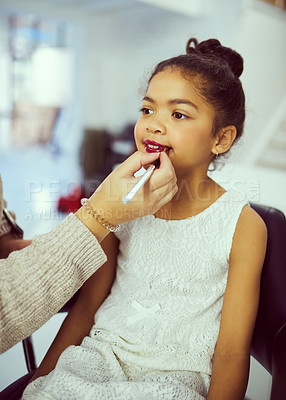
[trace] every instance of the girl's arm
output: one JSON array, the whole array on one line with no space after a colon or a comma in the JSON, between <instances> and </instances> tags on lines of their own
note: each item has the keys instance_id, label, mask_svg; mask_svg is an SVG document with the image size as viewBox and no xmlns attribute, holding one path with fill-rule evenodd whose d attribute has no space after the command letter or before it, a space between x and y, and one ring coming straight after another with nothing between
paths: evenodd
<instances>
[{"instance_id":1,"label":"girl's arm","mask_svg":"<svg viewBox=\"0 0 286 400\"><path fill-rule=\"evenodd\" d=\"M108 259L106 263L95 272L85 283L80 290L78 299L64 321L56 337L31 381L41 376L46 375L55 368L58 359L62 352L70 345L79 345L84 337L88 335L94 322L94 314L106 298L110 292L115 276L117 262L118 248L118 240L113 234L109 234L103 241L101 245Z\"/></svg>"},{"instance_id":2,"label":"girl's arm","mask_svg":"<svg viewBox=\"0 0 286 400\"><path fill-rule=\"evenodd\" d=\"M266 250L267 234L266 226L258 214L248 206L245 206L238 221L234 237L230 258L228 280L222 310L219 335L215 351L211 381L207 400L243 400L245 395L248 381L251 341L258 307L260 286L260 278Z\"/></svg>"}]
</instances>

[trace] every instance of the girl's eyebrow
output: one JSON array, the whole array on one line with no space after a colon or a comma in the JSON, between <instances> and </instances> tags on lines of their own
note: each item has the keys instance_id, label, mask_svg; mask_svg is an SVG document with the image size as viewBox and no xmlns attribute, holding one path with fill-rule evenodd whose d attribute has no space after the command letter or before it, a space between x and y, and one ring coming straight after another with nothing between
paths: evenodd
<instances>
[{"instance_id":1,"label":"girl's eyebrow","mask_svg":"<svg viewBox=\"0 0 286 400\"><path fill-rule=\"evenodd\" d=\"M143 101L145 101L150 102L155 104L157 102L155 100L147 96L144 96L142 100Z\"/></svg>"},{"instance_id":2,"label":"girl's eyebrow","mask_svg":"<svg viewBox=\"0 0 286 400\"><path fill-rule=\"evenodd\" d=\"M197 110L198 110L198 106L194 104L194 103L189 100L185 99L174 99L167 102L171 105L176 104L185 104L190 106L196 109Z\"/></svg>"},{"instance_id":3,"label":"girl's eyebrow","mask_svg":"<svg viewBox=\"0 0 286 400\"><path fill-rule=\"evenodd\" d=\"M190 106L197 110L198 110L198 106L194 104L194 103L189 100L185 99L183 99L177 98L179 99L175 99L168 101L169 106L170 105L179 104L185 104ZM143 99L144 100L152 103L155 104L156 102L155 100L147 96L144 96Z\"/></svg>"}]
</instances>

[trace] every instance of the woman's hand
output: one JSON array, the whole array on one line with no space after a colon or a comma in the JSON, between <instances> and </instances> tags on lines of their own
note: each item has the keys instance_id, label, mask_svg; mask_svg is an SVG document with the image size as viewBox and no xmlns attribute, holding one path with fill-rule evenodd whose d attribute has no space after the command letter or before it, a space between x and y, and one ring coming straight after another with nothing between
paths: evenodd
<instances>
[{"instance_id":1,"label":"woman's hand","mask_svg":"<svg viewBox=\"0 0 286 400\"><path fill-rule=\"evenodd\" d=\"M172 199L177 192L176 177L174 169L168 157L165 153L156 154L141 152L137 151L109 175L90 198L90 203L95 210L107 220L113 224L118 224L126 222L148 214L153 214ZM143 166L147 167L160 156L160 167L153 172L150 178L132 200L127 204L123 204L122 199L141 177L134 178L134 173L138 171Z\"/></svg>"},{"instance_id":2,"label":"woman's hand","mask_svg":"<svg viewBox=\"0 0 286 400\"><path fill-rule=\"evenodd\" d=\"M170 201L177 192L178 188L176 183L177 181L174 169L168 157L165 153L147 153L137 151L126 160L118 167L106 178L89 199L91 207L106 221L114 225L124 223L142 216L155 213L163 206ZM134 197L128 204L123 204L122 199L140 178L134 177L134 173L140 170L142 166L147 167L160 157L160 165L158 169L155 169L150 178ZM96 219L91 217L82 206L76 213L77 217L92 231L100 242L109 233Z\"/></svg>"}]
</instances>

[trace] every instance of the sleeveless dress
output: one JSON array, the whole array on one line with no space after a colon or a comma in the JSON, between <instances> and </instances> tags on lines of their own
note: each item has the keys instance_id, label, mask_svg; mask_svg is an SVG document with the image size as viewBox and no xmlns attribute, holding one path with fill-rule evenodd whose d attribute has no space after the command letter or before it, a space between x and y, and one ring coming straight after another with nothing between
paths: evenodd
<instances>
[{"instance_id":1,"label":"sleeveless dress","mask_svg":"<svg viewBox=\"0 0 286 400\"><path fill-rule=\"evenodd\" d=\"M214 352L219 330L221 311L227 280L230 254L234 232L242 209L248 203L240 194L230 189L200 214L181 220L164 220L149 215L122 225L116 234L120 241L120 248L116 278L110 294L95 315L95 322L89 336L85 338L80 346L70 346L61 355L55 369L48 376L39 378L30 384L24 393L23 399L42 399L81 400L86 399L153 400L202 400L206 398L209 386Z\"/></svg>"}]
</instances>

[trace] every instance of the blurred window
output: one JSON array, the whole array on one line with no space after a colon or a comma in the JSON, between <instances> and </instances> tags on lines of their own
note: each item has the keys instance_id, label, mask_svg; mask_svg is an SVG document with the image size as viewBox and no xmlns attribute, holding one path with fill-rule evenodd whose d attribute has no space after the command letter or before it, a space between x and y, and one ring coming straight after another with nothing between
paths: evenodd
<instances>
[{"instance_id":1,"label":"blurred window","mask_svg":"<svg viewBox=\"0 0 286 400\"><path fill-rule=\"evenodd\" d=\"M69 27L66 23L52 20L44 20L34 15L23 15L13 14L6 17L7 27L6 55L3 50L0 59L6 58L2 72L7 86L5 95L0 103L0 134L0 140L8 136L11 143L17 146L24 146L36 144L44 144L51 141L55 127L63 109L72 101L73 93L73 52L68 42ZM9 120L9 125L4 119ZM2 50L4 46L2 42Z\"/></svg>"}]
</instances>

